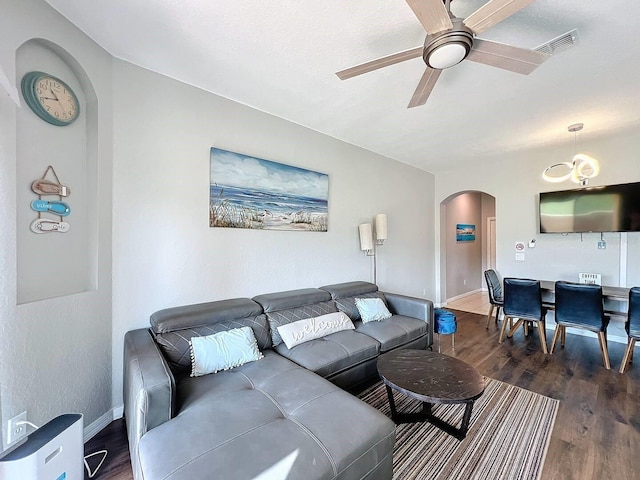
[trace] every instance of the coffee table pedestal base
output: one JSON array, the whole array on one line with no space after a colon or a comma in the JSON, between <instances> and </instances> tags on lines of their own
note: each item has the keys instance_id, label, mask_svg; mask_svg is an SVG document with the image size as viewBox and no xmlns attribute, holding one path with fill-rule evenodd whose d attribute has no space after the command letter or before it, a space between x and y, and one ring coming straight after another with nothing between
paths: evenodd
<instances>
[{"instance_id":1,"label":"coffee table pedestal base","mask_svg":"<svg viewBox=\"0 0 640 480\"><path fill-rule=\"evenodd\" d=\"M427 402L422 402L422 411L413 413L405 413L397 412L395 402L393 396L393 390L387 385L385 385L390 405L392 419L396 424L422 422L426 421L439 428L459 440L463 440L467 434L473 408L474 400L465 402L465 410L461 426L458 428L446 422L439 418L434 416L431 410L432 405Z\"/></svg>"}]
</instances>

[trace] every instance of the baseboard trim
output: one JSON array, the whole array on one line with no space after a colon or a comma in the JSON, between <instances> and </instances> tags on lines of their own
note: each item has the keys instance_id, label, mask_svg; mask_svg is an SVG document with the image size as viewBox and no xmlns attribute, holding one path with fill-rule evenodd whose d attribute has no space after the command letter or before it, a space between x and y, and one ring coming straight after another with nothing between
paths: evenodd
<instances>
[{"instance_id":1,"label":"baseboard trim","mask_svg":"<svg viewBox=\"0 0 640 480\"><path fill-rule=\"evenodd\" d=\"M108 425L110 424L113 419L113 410L111 409L106 412L101 416L90 424L84 428L84 441L85 443L92 438Z\"/></svg>"},{"instance_id":2,"label":"baseboard trim","mask_svg":"<svg viewBox=\"0 0 640 480\"><path fill-rule=\"evenodd\" d=\"M124 414L124 405L120 405L118 406L113 408L113 420L116 420L122 418Z\"/></svg>"},{"instance_id":3,"label":"baseboard trim","mask_svg":"<svg viewBox=\"0 0 640 480\"><path fill-rule=\"evenodd\" d=\"M84 443L90 440L113 421L122 418L124 409L123 405L120 405L109 410L89 425L84 428L83 435Z\"/></svg>"},{"instance_id":4,"label":"baseboard trim","mask_svg":"<svg viewBox=\"0 0 640 480\"><path fill-rule=\"evenodd\" d=\"M444 305L446 305L450 302L456 301L472 295L477 293L481 293L483 291L480 287L480 289L476 289L447 299L444 303Z\"/></svg>"}]
</instances>

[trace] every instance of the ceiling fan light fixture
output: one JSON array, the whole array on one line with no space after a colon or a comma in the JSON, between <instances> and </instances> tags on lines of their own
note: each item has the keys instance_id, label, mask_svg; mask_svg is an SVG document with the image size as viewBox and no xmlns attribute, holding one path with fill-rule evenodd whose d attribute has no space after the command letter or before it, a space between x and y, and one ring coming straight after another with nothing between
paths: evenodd
<instances>
[{"instance_id":1,"label":"ceiling fan light fixture","mask_svg":"<svg viewBox=\"0 0 640 480\"><path fill-rule=\"evenodd\" d=\"M461 62L468 54L468 49L463 44L456 42L451 42L437 48L431 52L427 59L427 63L431 68L438 69L444 69L449 68Z\"/></svg>"},{"instance_id":2,"label":"ceiling fan light fixture","mask_svg":"<svg viewBox=\"0 0 640 480\"><path fill-rule=\"evenodd\" d=\"M453 29L433 36L428 34L425 40L423 55L423 59L428 67L441 70L455 66L467 57L473 46L473 33L459 18L452 17Z\"/></svg>"}]
</instances>

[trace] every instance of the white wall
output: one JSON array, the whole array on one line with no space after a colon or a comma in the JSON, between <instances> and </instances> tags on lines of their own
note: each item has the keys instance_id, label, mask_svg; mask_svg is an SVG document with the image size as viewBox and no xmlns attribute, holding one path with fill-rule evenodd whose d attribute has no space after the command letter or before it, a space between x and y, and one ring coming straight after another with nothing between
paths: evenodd
<instances>
[{"instance_id":1,"label":"white wall","mask_svg":"<svg viewBox=\"0 0 640 480\"><path fill-rule=\"evenodd\" d=\"M620 268L626 269L626 286L640 285L640 233L605 233L604 238L607 242L607 250L597 250L600 233L563 235L557 234L539 234L537 222L537 200L539 192L574 188L574 184L569 183L560 185L547 183L542 180L541 173L548 165L569 159L572 153L563 148L547 148L536 150L506 153L489 165L485 164L459 171L451 171L436 176L436 205L449 196L459 191L476 190L487 192L496 198L497 235L497 269L502 276L514 276L553 280L564 280L577 281L579 272L590 272L601 273L603 284L618 286L620 281ZM578 146L578 150L599 159L601 167L600 175L590 182L591 186L640 181L640 169L638 162L638 153L640 149L640 127L636 126L630 130L606 137L589 139L587 125ZM536 239L536 248L525 250L526 260L521 262L515 260L514 242ZM627 235L627 262L621 266L621 238Z\"/></svg>"},{"instance_id":2,"label":"white wall","mask_svg":"<svg viewBox=\"0 0 640 480\"><path fill-rule=\"evenodd\" d=\"M257 294L355 280L371 280L371 258L360 253L357 226L379 213L388 214L389 238L378 250L378 283L383 290L430 298L434 296L434 176L198 89L120 61L114 61L114 139L113 404L122 403L122 340L127 330L146 326L151 313L167 307L234 297L251 297ZM209 175L209 151L212 146L319 171L329 175L329 224L327 233L212 228L208 227Z\"/></svg>"},{"instance_id":3,"label":"white wall","mask_svg":"<svg viewBox=\"0 0 640 480\"><path fill-rule=\"evenodd\" d=\"M86 74L97 96L95 126L99 136L95 175L98 180L95 193L99 208L91 214L97 225L95 229L97 252L90 261L97 276L97 288L84 292L21 305L17 305L17 212L30 207L16 200L30 186L17 178L17 151L24 145L18 142L39 142L39 138L17 135L17 116L29 113L25 104L19 110L4 91L0 91L0 187L3 209L3 227L0 231L0 382L2 394L2 427L7 419L24 410L28 411L28 419L36 424L43 424L61 413L78 412L85 414L85 427L111 412L111 162L112 157L111 116L111 58L80 31L40 0L0 0L0 67L19 90L19 70L16 65L16 53L21 45L34 38L40 38L60 47L75 59ZM47 153L20 160L32 162L42 171L64 153L53 148ZM54 248L43 245L52 258L57 254Z\"/></svg>"}]
</instances>

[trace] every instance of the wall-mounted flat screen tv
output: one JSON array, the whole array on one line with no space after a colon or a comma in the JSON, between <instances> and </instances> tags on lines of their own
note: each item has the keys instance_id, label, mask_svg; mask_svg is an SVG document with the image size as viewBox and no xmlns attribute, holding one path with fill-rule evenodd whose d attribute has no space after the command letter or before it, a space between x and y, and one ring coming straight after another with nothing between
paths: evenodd
<instances>
[{"instance_id":1,"label":"wall-mounted flat screen tv","mask_svg":"<svg viewBox=\"0 0 640 480\"><path fill-rule=\"evenodd\" d=\"M583 188L571 190L539 193L539 233L572 233L595 232L635 232L640 231L640 182L633 183Z\"/></svg>"}]
</instances>

